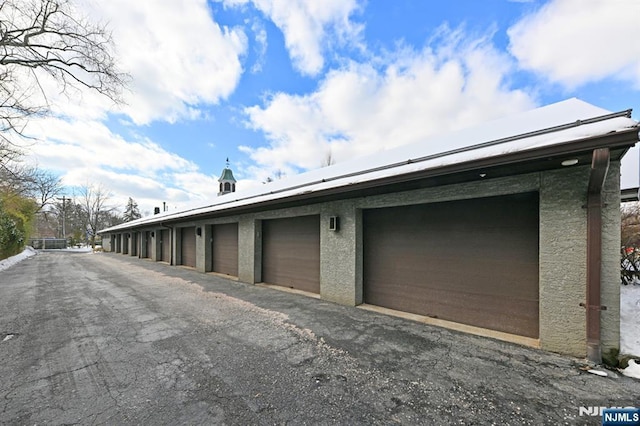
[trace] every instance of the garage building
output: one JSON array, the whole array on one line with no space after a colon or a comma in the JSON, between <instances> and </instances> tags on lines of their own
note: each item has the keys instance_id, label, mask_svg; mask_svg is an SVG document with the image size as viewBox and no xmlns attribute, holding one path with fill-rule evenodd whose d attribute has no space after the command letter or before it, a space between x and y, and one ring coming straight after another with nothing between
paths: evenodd
<instances>
[{"instance_id":1,"label":"garage building","mask_svg":"<svg viewBox=\"0 0 640 426\"><path fill-rule=\"evenodd\" d=\"M261 283L302 292L335 302L404 316L424 322L558 352L597 359L601 353L619 347L620 160L638 140L638 123L630 118L631 110L612 113L574 98L559 103L437 137L266 184L250 190L226 193L200 208L154 215L100 231L107 250L190 267L202 272L221 273L247 283ZM148 244L148 250L132 249L131 243Z\"/></svg>"}]
</instances>

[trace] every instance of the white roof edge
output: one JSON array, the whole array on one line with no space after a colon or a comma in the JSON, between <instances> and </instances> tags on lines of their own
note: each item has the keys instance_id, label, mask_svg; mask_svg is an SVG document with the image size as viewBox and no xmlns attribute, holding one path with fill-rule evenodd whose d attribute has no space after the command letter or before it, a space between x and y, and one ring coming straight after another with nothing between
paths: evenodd
<instances>
[{"instance_id":1,"label":"white roof edge","mask_svg":"<svg viewBox=\"0 0 640 426\"><path fill-rule=\"evenodd\" d=\"M228 194L207 205L154 215L104 229L100 233L158 224L166 220L173 220L198 214L210 213L236 207L298 195L303 192L314 192L393 175L399 175L441 166L451 160L462 162L495 156L501 153L523 151L621 131L639 127L637 121L630 119L630 110L613 113L572 97L567 100L501 119L481 124L455 132L429 138L425 141L377 153L328 167L314 170L247 191ZM444 146L451 149L433 149L435 146Z\"/></svg>"}]
</instances>

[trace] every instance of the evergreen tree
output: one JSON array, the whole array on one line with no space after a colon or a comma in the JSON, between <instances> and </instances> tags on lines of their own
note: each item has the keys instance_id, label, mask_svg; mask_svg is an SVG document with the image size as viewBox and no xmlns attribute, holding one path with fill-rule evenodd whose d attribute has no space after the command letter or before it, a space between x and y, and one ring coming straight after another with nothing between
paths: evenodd
<instances>
[{"instance_id":1,"label":"evergreen tree","mask_svg":"<svg viewBox=\"0 0 640 426\"><path fill-rule=\"evenodd\" d=\"M138 206L137 202L130 197L129 197L123 216L124 221L129 222L141 218L141 215Z\"/></svg>"}]
</instances>

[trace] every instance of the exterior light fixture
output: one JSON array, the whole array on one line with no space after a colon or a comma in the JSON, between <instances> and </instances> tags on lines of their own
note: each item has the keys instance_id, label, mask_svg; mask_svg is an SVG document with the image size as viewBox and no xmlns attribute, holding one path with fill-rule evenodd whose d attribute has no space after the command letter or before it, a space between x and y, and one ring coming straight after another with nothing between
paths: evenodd
<instances>
[{"instance_id":1,"label":"exterior light fixture","mask_svg":"<svg viewBox=\"0 0 640 426\"><path fill-rule=\"evenodd\" d=\"M562 167L563 166L571 166L576 164L579 162L578 159L568 159L561 162Z\"/></svg>"},{"instance_id":2,"label":"exterior light fixture","mask_svg":"<svg viewBox=\"0 0 640 426\"><path fill-rule=\"evenodd\" d=\"M196 234L199 236L203 235L202 234L202 229L201 227L197 227L196 230Z\"/></svg>"},{"instance_id":3,"label":"exterior light fixture","mask_svg":"<svg viewBox=\"0 0 640 426\"><path fill-rule=\"evenodd\" d=\"M486 173L481 173L478 175L482 178L486 177Z\"/></svg>"},{"instance_id":4,"label":"exterior light fixture","mask_svg":"<svg viewBox=\"0 0 640 426\"><path fill-rule=\"evenodd\" d=\"M339 217L337 216L333 216L329 217L329 230L332 231L337 232L339 229Z\"/></svg>"}]
</instances>

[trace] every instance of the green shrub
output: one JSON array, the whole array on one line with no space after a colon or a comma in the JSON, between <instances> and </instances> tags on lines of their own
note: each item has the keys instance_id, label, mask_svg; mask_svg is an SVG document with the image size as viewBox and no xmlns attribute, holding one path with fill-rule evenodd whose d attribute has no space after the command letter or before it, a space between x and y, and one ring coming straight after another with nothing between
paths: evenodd
<instances>
[{"instance_id":1,"label":"green shrub","mask_svg":"<svg viewBox=\"0 0 640 426\"><path fill-rule=\"evenodd\" d=\"M17 225L16 220L9 215L0 205L0 259L4 259L20 252L24 246L25 238L24 232Z\"/></svg>"},{"instance_id":2,"label":"green shrub","mask_svg":"<svg viewBox=\"0 0 640 426\"><path fill-rule=\"evenodd\" d=\"M0 197L0 260L17 254L23 250L25 243L30 235L32 223L34 219L36 208L34 201L24 197L15 196L9 197Z\"/></svg>"}]
</instances>

